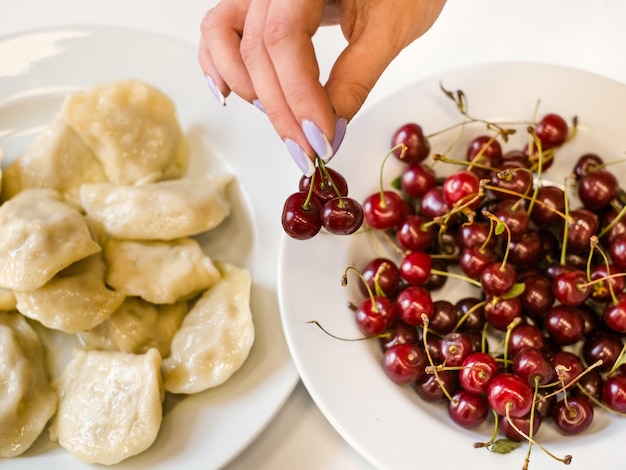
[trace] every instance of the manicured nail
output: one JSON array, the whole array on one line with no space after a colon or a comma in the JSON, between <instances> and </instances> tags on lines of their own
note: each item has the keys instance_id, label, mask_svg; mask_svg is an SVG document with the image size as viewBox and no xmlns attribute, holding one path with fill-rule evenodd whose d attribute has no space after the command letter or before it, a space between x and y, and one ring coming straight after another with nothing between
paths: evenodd
<instances>
[{"instance_id":1,"label":"manicured nail","mask_svg":"<svg viewBox=\"0 0 626 470\"><path fill-rule=\"evenodd\" d=\"M301 146L291 139L285 139L285 144L287 147L289 153L296 164L305 176L311 176L315 170L313 162L309 157L304 151Z\"/></svg>"},{"instance_id":2,"label":"manicured nail","mask_svg":"<svg viewBox=\"0 0 626 470\"><path fill-rule=\"evenodd\" d=\"M206 80L209 87L209 88L216 99L221 106L225 106L226 105L225 98L224 96L215 83L212 78L208 75L206 75Z\"/></svg>"},{"instance_id":3,"label":"manicured nail","mask_svg":"<svg viewBox=\"0 0 626 470\"><path fill-rule=\"evenodd\" d=\"M347 128L347 120L344 118L340 118L336 120L335 129L335 133L332 144L331 143L332 149L332 157L337 152L345 136ZM325 161L330 161L330 158L327 160Z\"/></svg>"},{"instance_id":4,"label":"manicured nail","mask_svg":"<svg viewBox=\"0 0 626 470\"><path fill-rule=\"evenodd\" d=\"M316 124L309 120L302 120L302 129L310 145L320 158L325 161L332 156L332 148L327 138Z\"/></svg>"},{"instance_id":5,"label":"manicured nail","mask_svg":"<svg viewBox=\"0 0 626 470\"><path fill-rule=\"evenodd\" d=\"M266 114L265 108L263 106L261 102L257 99L255 99L252 103L255 107L265 114Z\"/></svg>"}]
</instances>

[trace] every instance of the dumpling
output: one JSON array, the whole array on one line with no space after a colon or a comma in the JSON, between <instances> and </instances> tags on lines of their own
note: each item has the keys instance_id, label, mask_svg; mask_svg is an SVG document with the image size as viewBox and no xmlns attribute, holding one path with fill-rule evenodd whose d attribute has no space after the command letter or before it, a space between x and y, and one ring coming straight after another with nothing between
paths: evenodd
<instances>
[{"instance_id":1,"label":"dumpling","mask_svg":"<svg viewBox=\"0 0 626 470\"><path fill-rule=\"evenodd\" d=\"M0 287L0 311L16 311L16 299L13 291L9 289L3 288Z\"/></svg>"},{"instance_id":2,"label":"dumpling","mask_svg":"<svg viewBox=\"0 0 626 470\"><path fill-rule=\"evenodd\" d=\"M48 328L68 333L72 333L93 328L107 319L117 310L124 300L124 294L108 288L105 283L106 267L102 253L97 253L73 264L56 275L48 282L39 288L28 291L14 291L17 302L17 310L24 315L38 321Z\"/></svg>"},{"instance_id":3,"label":"dumpling","mask_svg":"<svg viewBox=\"0 0 626 470\"><path fill-rule=\"evenodd\" d=\"M142 240L171 240L195 235L209 230L217 226L230 214L231 206L226 196L227 185L234 178L230 175L208 176L204 178L172 180L134 186L105 183L86 184L81 187L80 195L82 204L87 214L101 223L109 234L119 239Z\"/></svg>"},{"instance_id":4,"label":"dumpling","mask_svg":"<svg viewBox=\"0 0 626 470\"><path fill-rule=\"evenodd\" d=\"M187 301L181 301L173 304L155 305L136 297L127 297L115 313L104 322L93 329L79 333L80 340L90 349L97 349L119 351L138 354L145 353L151 348L156 348L163 358L170 354L170 344L175 332L179 329L184 317L189 309Z\"/></svg>"},{"instance_id":5,"label":"dumpling","mask_svg":"<svg viewBox=\"0 0 626 470\"><path fill-rule=\"evenodd\" d=\"M169 242L163 241L139 241L110 239L104 246L104 256L108 268L106 280L108 285L127 296L138 296L149 302L157 304L170 304L182 299L186 299L212 286L220 278L220 273L211 260L203 251L198 242L191 238L181 238Z\"/></svg>"},{"instance_id":6,"label":"dumpling","mask_svg":"<svg viewBox=\"0 0 626 470\"><path fill-rule=\"evenodd\" d=\"M30 290L38 288L48 281L57 273L75 262L100 251L102 247L93 241L84 218L80 212L68 204L61 201L58 192L46 189L27 189L0 206L0 266L0 287L18 290Z\"/></svg>"},{"instance_id":7,"label":"dumpling","mask_svg":"<svg viewBox=\"0 0 626 470\"><path fill-rule=\"evenodd\" d=\"M164 93L149 84L136 80L130 79L105 83L80 92L75 92L68 96L62 107L62 115L93 151L102 164L109 181L118 184L132 184L139 181L179 178L185 174L188 162L188 146L177 119L175 105Z\"/></svg>"},{"instance_id":8,"label":"dumpling","mask_svg":"<svg viewBox=\"0 0 626 470\"><path fill-rule=\"evenodd\" d=\"M80 203L78 192L79 187L84 183L100 182L107 181L103 168L90 149L72 128L68 126L63 118L57 117L48 128L41 133L29 148L6 168L4 184L2 190L2 199L7 201L26 188L47 188L57 190L65 200L76 206Z\"/></svg>"},{"instance_id":9,"label":"dumpling","mask_svg":"<svg viewBox=\"0 0 626 470\"><path fill-rule=\"evenodd\" d=\"M156 438L162 422L162 407L163 391L160 373L161 355L153 348L145 354L139 355L107 351L88 351L76 349L62 374L53 384L59 396L58 410L50 427L50 437L79 459L88 463L112 465L142 452L150 447Z\"/></svg>"},{"instance_id":10,"label":"dumpling","mask_svg":"<svg viewBox=\"0 0 626 470\"><path fill-rule=\"evenodd\" d=\"M171 346L171 355L163 360L162 369L165 389L170 392L187 394L196 393L223 383L231 377L244 363L254 342L255 332L250 306L250 296L251 282L249 270L228 264L216 263L222 274L222 278L211 288L203 294L185 317L180 328L174 336Z\"/></svg>"},{"instance_id":11,"label":"dumpling","mask_svg":"<svg viewBox=\"0 0 626 470\"><path fill-rule=\"evenodd\" d=\"M0 312L0 458L15 457L25 452L39 436L57 408L57 396L50 384L44 362L44 350L40 338L24 317L17 313Z\"/></svg>"}]
</instances>

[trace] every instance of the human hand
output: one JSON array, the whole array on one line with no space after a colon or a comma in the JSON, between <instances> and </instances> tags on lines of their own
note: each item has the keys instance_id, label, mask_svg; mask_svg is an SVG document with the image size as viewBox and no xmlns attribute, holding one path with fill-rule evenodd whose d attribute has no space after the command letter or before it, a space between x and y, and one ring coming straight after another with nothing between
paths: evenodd
<instances>
[{"instance_id":1,"label":"human hand","mask_svg":"<svg viewBox=\"0 0 626 470\"><path fill-rule=\"evenodd\" d=\"M202 20L199 61L211 89L222 106L231 91L265 112L299 168L308 176L313 173L315 155L327 162L335 154L344 136L347 124L358 111L384 70L400 51L428 30L440 14L446 0L221 0ZM348 43L333 65L327 82L323 86L319 80L319 70L312 39L317 30L324 24L339 24Z\"/></svg>"}]
</instances>

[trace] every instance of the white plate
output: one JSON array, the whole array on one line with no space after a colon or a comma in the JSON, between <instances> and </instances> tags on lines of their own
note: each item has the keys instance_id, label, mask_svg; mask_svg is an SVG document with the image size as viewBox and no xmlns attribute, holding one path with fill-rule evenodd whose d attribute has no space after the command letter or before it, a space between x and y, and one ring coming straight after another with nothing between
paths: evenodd
<instances>
[{"instance_id":1,"label":"white plate","mask_svg":"<svg viewBox=\"0 0 626 470\"><path fill-rule=\"evenodd\" d=\"M179 400L168 399L162 428L156 442L147 452L119 464L116 468L218 468L226 464L254 439L279 410L297 382L298 377L282 334L276 294L276 262L280 225L275 219L266 223L257 213L266 205L279 206L264 189L261 180L249 175L257 169L247 163L238 138L238 126L251 126L235 104L225 112L214 102L198 66L194 47L156 35L124 29L78 27L38 32L0 39L0 145L6 150L5 163L20 154L58 110L66 92L109 80L135 78L147 81L167 93L176 104L181 125L188 136L191 149L191 172L228 172L236 175L238 183L232 188L233 216L209 236L201 238L211 256L249 267L253 276L252 306L257 335L255 344L245 365L224 386ZM62 449L50 444L46 432L24 456L4 462L15 468L90 468Z\"/></svg>"},{"instance_id":2,"label":"white plate","mask_svg":"<svg viewBox=\"0 0 626 470\"><path fill-rule=\"evenodd\" d=\"M472 447L473 442L489 440L490 426L480 432L463 430L451 422L445 410L423 402L410 388L397 386L385 377L380 364L381 353L375 341L346 342L331 338L307 321L315 320L332 333L343 338L361 337L346 303L358 300L354 285L342 287L339 280L347 266L363 267L374 253L365 235L342 237L322 234L311 240L297 241L284 236L281 250L279 290L283 324L291 352L304 384L328 420L353 447L379 469L419 468L426 465L432 468L479 468L483 470L522 467L526 445L508 455L497 455ZM579 135L557 155L562 158L550 171L550 178L560 182L563 175L572 171L573 163L583 152L594 151L607 160L625 158L626 86L585 72L548 65L515 63L511 64L484 64L452 71L414 84L373 105L350 125L345 142L331 165L345 176L350 186L350 194L361 201L378 188L378 174L382 159L389 150L391 135L398 126L410 121L420 123L427 135L459 121L460 117L453 102L446 98L440 89L440 82L448 90L464 90L472 116L497 120L527 120L532 118L537 100L541 100L538 113L557 112L566 118L579 117ZM530 469L590 469L602 462L602 468L626 468L626 454L616 451L622 448L626 421L597 412L595 422L583 436L563 438L545 425L537 438L557 455L572 454L574 459L568 468L552 460L535 447L532 452ZM385 167L385 185L399 172L394 158ZM458 292L444 289L438 296L457 298ZM528 140L523 131L517 138L518 149ZM466 134L459 144L469 143L468 135L477 135L475 131ZM434 140L438 149L442 151L441 141Z\"/></svg>"}]
</instances>

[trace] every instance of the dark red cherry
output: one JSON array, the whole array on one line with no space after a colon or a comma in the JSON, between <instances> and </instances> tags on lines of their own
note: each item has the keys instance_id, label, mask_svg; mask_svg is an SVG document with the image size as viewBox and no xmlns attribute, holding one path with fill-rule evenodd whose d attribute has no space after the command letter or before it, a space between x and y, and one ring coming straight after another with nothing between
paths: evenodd
<instances>
[{"instance_id":1,"label":"dark red cherry","mask_svg":"<svg viewBox=\"0 0 626 470\"><path fill-rule=\"evenodd\" d=\"M362 207L365 222L372 228L380 230L385 230L390 229L398 225L404 217L404 212L405 204L402 198L396 191L386 190L385 191L373 193L365 199Z\"/></svg>"},{"instance_id":2,"label":"dark red cherry","mask_svg":"<svg viewBox=\"0 0 626 470\"><path fill-rule=\"evenodd\" d=\"M396 229L396 240L401 247L407 250L420 251L424 251L432 247L436 239L438 225L430 223L430 220L421 215L411 214L404 217Z\"/></svg>"},{"instance_id":3,"label":"dark red cherry","mask_svg":"<svg viewBox=\"0 0 626 470\"><path fill-rule=\"evenodd\" d=\"M574 344L583 338L585 331L584 318L576 307L561 305L555 305L546 315L544 321L544 327L548 334L559 344L564 346Z\"/></svg>"},{"instance_id":4,"label":"dark red cherry","mask_svg":"<svg viewBox=\"0 0 626 470\"><path fill-rule=\"evenodd\" d=\"M461 170L445 178L442 186L443 196L446 203L449 207L468 204L470 208L474 209L478 208L481 203L481 198L478 197L480 186L480 180L473 172L466 170Z\"/></svg>"},{"instance_id":5,"label":"dark red cherry","mask_svg":"<svg viewBox=\"0 0 626 470\"><path fill-rule=\"evenodd\" d=\"M415 383L415 391L422 399L430 403L440 403L448 401L447 396L453 395L459 389L459 380L457 371L447 370L443 370L435 374L424 374L422 378ZM442 390L445 389L448 395Z\"/></svg>"},{"instance_id":6,"label":"dark red cherry","mask_svg":"<svg viewBox=\"0 0 626 470\"><path fill-rule=\"evenodd\" d=\"M605 380L602 392L602 398L604 403L611 409L620 413L626 413L626 374L622 373L617 373L607 376Z\"/></svg>"},{"instance_id":7,"label":"dark red cherry","mask_svg":"<svg viewBox=\"0 0 626 470\"><path fill-rule=\"evenodd\" d=\"M403 192L412 197L418 199L422 198L427 191L436 186L437 180L434 171L423 164L419 163L407 165L401 175L400 182L400 186Z\"/></svg>"},{"instance_id":8,"label":"dark red cherry","mask_svg":"<svg viewBox=\"0 0 626 470\"><path fill-rule=\"evenodd\" d=\"M495 297L500 297L507 293L515 285L517 278L517 274L515 268L510 264L504 264L500 261L496 261L485 267L482 272L480 278L481 287L485 293Z\"/></svg>"},{"instance_id":9,"label":"dark red cherry","mask_svg":"<svg viewBox=\"0 0 626 470\"><path fill-rule=\"evenodd\" d=\"M592 423L594 415L594 410L590 400L586 396L580 395L575 395L567 398L567 400L562 399L556 402L551 413L553 423L560 432L566 435L572 435L579 434L586 430Z\"/></svg>"},{"instance_id":10,"label":"dark red cherry","mask_svg":"<svg viewBox=\"0 0 626 470\"><path fill-rule=\"evenodd\" d=\"M338 235L348 235L357 231L361 226L364 219L363 210L360 204L355 200L349 197L336 197L327 201L324 205L320 215L324 228L331 233Z\"/></svg>"},{"instance_id":11,"label":"dark red cherry","mask_svg":"<svg viewBox=\"0 0 626 470\"><path fill-rule=\"evenodd\" d=\"M532 347L524 349L517 353L514 357L512 368L512 372L525 379L531 386L540 385L545 385L553 382L556 378L556 374L553 366L548 356L540 349Z\"/></svg>"},{"instance_id":12,"label":"dark red cherry","mask_svg":"<svg viewBox=\"0 0 626 470\"><path fill-rule=\"evenodd\" d=\"M564 192L561 188L554 186L543 186L537 189L536 201L530 214L531 220L540 226L547 227L564 221L563 216L565 209L565 199Z\"/></svg>"},{"instance_id":13,"label":"dark red cherry","mask_svg":"<svg viewBox=\"0 0 626 470\"><path fill-rule=\"evenodd\" d=\"M401 283L401 279L398 267L392 260L382 257L372 259L368 262L361 272L363 278L373 293L380 294L393 298L400 288ZM362 281L358 284L361 292L365 297L370 294Z\"/></svg>"},{"instance_id":14,"label":"dark red cherry","mask_svg":"<svg viewBox=\"0 0 626 470\"><path fill-rule=\"evenodd\" d=\"M590 240L592 236L597 235L599 227L599 218L595 213L587 209L580 208L570 211L570 219L567 240L567 245L568 249L579 252L588 252L590 248Z\"/></svg>"},{"instance_id":15,"label":"dark red cherry","mask_svg":"<svg viewBox=\"0 0 626 470\"><path fill-rule=\"evenodd\" d=\"M542 415L538 413L534 414L531 421L530 413L521 417L511 417L501 416L499 419L499 431L509 440L517 442L525 442L530 434L531 428L531 422L532 424L532 434L536 435L540 428L542 421ZM525 435L520 434L517 429L521 430ZM514 426L510 425L512 421Z\"/></svg>"},{"instance_id":16,"label":"dark red cherry","mask_svg":"<svg viewBox=\"0 0 626 470\"><path fill-rule=\"evenodd\" d=\"M313 183L313 192L321 202L325 202L338 196L348 196L348 185L345 177L337 171L327 166L324 172L320 167L316 167L313 176L302 176L299 182L299 190L308 193L312 181Z\"/></svg>"},{"instance_id":17,"label":"dark red cherry","mask_svg":"<svg viewBox=\"0 0 626 470\"><path fill-rule=\"evenodd\" d=\"M500 415L516 417L522 417L528 414L532 406L532 400L533 392L527 381L512 373L501 373L492 379L488 387L487 396L490 405L493 410Z\"/></svg>"},{"instance_id":18,"label":"dark red cherry","mask_svg":"<svg viewBox=\"0 0 626 470\"><path fill-rule=\"evenodd\" d=\"M558 146L565 142L569 134L569 127L566 121L559 115L554 113L544 115L537 124L535 130L535 132L541 143L544 150Z\"/></svg>"},{"instance_id":19,"label":"dark red cherry","mask_svg":"<svg viewBox=\"0 0 626 470\"><path fill-rule=\"evenodd\" d=\"M396 130L392 136L391 143L392 148L402 144L407 147L403 157L400 149L394 150L394 155L398 158L402 157L402 161L411 164L419 163L426 159L430 152L430 143L424 134L421 126L415 123L410 122L403 125Z\"/></svg>"},{"instance_id":20,"label":"dark red cherry","mask_svg":"<svg viewBox=\"0 0 626 470\"><path fill-rule=\"evenodd\" d=\"M405 322L410 325L418 326L423 324L422 315L426 315L430 319L434 312L434 305L429 291L420 286L411 285L406 287L396 296L395 301L399 317Z\"/></svg>"},{"instance_id":21,"label":"dark red cherry","mask_svg":"<svg viewBox=\"0 0 626 470\"><path fill-rule=\"evenodd\" d=\"M592 153L586 153L581 156L577 161L574 167L574 174L578 180L590 171L594 171L601 168L605 164L602 158L596 154Z\"/></svg>"},{"instance_id":22,"label":"dark red cherry","mask_svg":"<svg viewBox=\"0 0 626 470\"><path fill-rule=\"evenodd\" d=\"M424 374L427 359L424 350L415 344L397 344L390 347L384 352L383 359L383 369L387 376L394 382L398 384L410 384L420 379Z\"/></svg>"},{"instance_id":23,"label":"dark red cherry","mask_svg":"<svg viewBox=\"0 0 626 470\"><path fill-rule=\"evenodd\" d=\"M355 318L357 325L362 333L368 337L380 335L387 331L394 322L396 318L396 313L395 306L392 300L386 297L380 296L375 296L372 298L368 297L360 303L355 312Z\"/></svg>"},{"instance_id":24,"label":"dark red cherry","mask_svg":"<svg viewBox=\"0 0 626 470\"><path fill-rule=\"evenodd\" d=\"M482 352L473 352L464 359L459 372L459 378L461 386L465 389L475 393L486 393L488 386L491 381L498 373L499 367L495 359L490 354Z\"/></svg>"},{"instance_id":25,"label":"dark red cherry","mask_svg":"<svg viewBox=\"0 0 626 470\"><path fill-rule=\"evenodd\" d=\"M460 390L453 396L448 405L448 411L449 415L454 422L464 428L470 429L479 426L485 421L489 414L489 406L484 394L480 394L465 390Z\"/></svg>"},{"instance_id":26,"label":"dark red cherry","mask_svg":"<svg viewBox=\"0 0 626 470\"><path fill-rule=\"evenodd\" d=\"M556 299L564 305L573 306L578 306L585 302L591 294L592 288L587 281L587 274L581 270L569 270L561 273L553 279L553 291Z\"/></svg>"},{"instance_id":27,"label":"dark red cherry","mask_svg":"<svg viewBox=\"0 0 626 470\"><path fill-rule=\"evenodd\" d=\"M283 228L286 234L295 239L302 240L310 239L315 236L322 228L321 212L322 208L319 200L315 197L308 197L307 193L302 191L291 194L286 200L284 204L281 219Z\"/></svg>"},{"instance_id":28,"label":"dark red cherry","mask_svg":"<svg viewBox=\"0 0 626 470\"><path fill-rule=\"evenodd\" d=\"M605 306L602 317L606 326L608 326L611 330L622 334L626 333L626 293L621 293L617 295L617 303L608 302Z\"/></svg>"}]
</instances>

